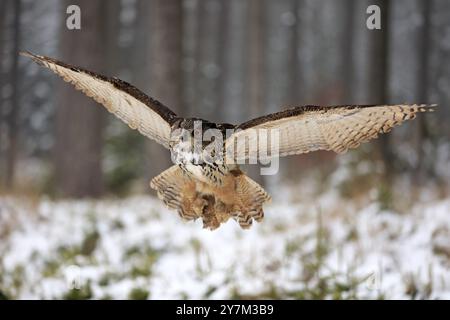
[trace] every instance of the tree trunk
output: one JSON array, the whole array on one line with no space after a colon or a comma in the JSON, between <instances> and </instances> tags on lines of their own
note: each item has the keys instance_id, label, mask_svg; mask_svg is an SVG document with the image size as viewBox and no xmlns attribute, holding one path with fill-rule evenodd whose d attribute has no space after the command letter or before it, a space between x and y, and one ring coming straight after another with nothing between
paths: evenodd
<instances>
[{"instance_id":1,"label":"tree trunk","mask_svg":"<svg viewBox=\"0 0 450 320\"><path fill-rule=\"evenodd\" d=\"M217 109L215 113L220 121L220 122L224 122L224 118L223 113L226 113L225 105L226 103L226 86L224 82L226 81L227 77L228 68L227 63L227 56L230 54L228 50L229 46L228 39L229 41L228 33L229 29L228 26L230 19L230 9L232 5L230 1L221 1L220 4L221 6L219 14L219 24L218 28L219 34L217 40L218 51L218 55L217 59L220 72L217 81L216 88L219 93L217 97L216 109Z\"/></svg>"},{"instance_id":2,"label":"tree trunk","mask_svg":"<svg viewBox=\"0 0 450 320\"><path fill-rule=\"evenodd\" d=\"M247 71L246 68L249 63L247 59L248 52L247 47L248 34L242 31L248 27L247 17L248 1L235 0L227 1L228 18L226 22L227 26L226 39L224 42L224 46L226 54L224 67L222 89L224 93L223 98L223 107L220 118L225 122L238 124L248 119L248 106L245 87Z\"/></svg>"},{"instance_id":3,"label":"tree trunk","mask_svg":"<svg viewBox=\"0 0 450 320\"><path fill-rule=\"evenodd\" d=\"M299 55L300 34L299 17L300 2L297 0L291 0L289 5L295 20L290 27L291 28L288 50L288 62L290 69L288 70L289 74L289 80L286 105L291 106L296 106L301 104L301 92L300 88L302 88L300 73L301 73L301 69ZM301 166L302 168L301 162L302 155L295 155L284 159L284 163L282 173L284 178L290 179L290 177L295 176Z\"/></svg>"},{"instance_id":4,"label":"tree trunk","mask_svg":"<svg viewBox=\"0 0 450 320\"><path fill-rule=\"evenodd\" d=\"M57 193L64 197L97 197L102 195L104 188L102 169L102 160L103 130L105 110L92 100L66 83L58 82L58 91L56 117L55 167ZM65 27L61 30L60 47L60 58L72 64L79 65L91 70L102 73L107 73L106 67L107 31L105 22L107 18L105 3L100 1L81 0L77 2L81 9L81 30L69 30ZM69 0L63 5L64 9L74 2ZM62 26L65 26L67 15L63 14Z\"/></svg>"},{"instance_id":5,"label":"tree trunk","mask_svg":"<svg viewBox=\"0 0 450 320\"><path fill-rule=\"evenodd\" d=\"M221 121L218 105L220 104L223 72L222 66L224 50L223 43L225 36L225 32L223 23L227 13L224 1L216 0L211 0L207 1L200 1L198 11L199 19L197 36L199 37L198 45L197 58L198 70L197 68L196 81L197 85L196 89L195 116L216 122Z\"/></svg>"},{"instance_id":6,"label":"tree trunk","mask_svg":"<svg viewBox=\"0 0 450 320\"><path fill-rule=\"evenodd\" d=\"M291 0L290 7L295 18L295 21L291 27L291 32L289 44L289 57L288 57L290 69L289 72L289 87L288 92L287 105L296 106L299 102L301 97L299 88L301 87L300 80L300 76L299 49L300 44L299 33L299 16L300 2L297 0Z\"/></svg>"},{"instance_id":7,"label":"tree trunk","mask_svg":"<svg viewBox=\"0 0 450 320\"><path fill-rule=\"evenodd\" d=\"M342 47L344 57L343 58L342 68L341 72L342 80L342 102L338 104L355 104L354 100L353 89L354 79L353 75L354 43L355 13L356 13L355 6L355 0L348 0L344 3L346 4L345 10L344 29L344 35Z\"/></svg>"},{"instance_id":8,"label":"tree trunk","mask_svg":"<svg viewBox=\"0 0 450 320\"><path fill-rule=\"evenodd\" d=\"M248 60L248 76L249 80L248 89L248 105L250 118L261 116L261 114L264 110L264 91L263 87L264 83L264 55L265 51L264 40L264 8L263 1L255 0L250 0L249 5L249 15L248 19L249 23Z\"/></svg>"},{"instance_id":9,"label":"tree trunk","mask_svg":"<svg viewBox=\"0 0 450 320\"><path fill-rule=\"evenodd\" d=\"M182 17L182 5L181 1L175 0L154 0L150 6L150 28L149 37L151 52L150 61L147 72L150 76L151 89L146 92L154 97L173 110L178 113L181 109L182 90L181 85L182 72L181 67L182 39L181 35ZM170 155L166 149L152 141L148 145L148 151L149 159L146 165L147 175L151 178L157 175L171 165L170 159Z\"/></svg>"},{"instance_id":10,"label":"tree trunk","mask_svg":"<svg viewBox=\"0 0 450 320\"><path fill-rule=\"evenodd\" d=\"M198 74L197 70L198 68L197 58L198 54L200 37L198 36L199 30L199 25L201 22L199 18L199 1L189 1L190 5L183 8L183 40L182 53L183 59L186 63L186 65L183 69L182 78L183 95L182 99L183 111L183 115L188 117L190 116L194 116L195 112L196 99L197 95L196 88L196 81Z\"/></svg>"},{"instance_id":11,"label":"tree trunk","mask_svg":"<svg viewBox=\"0 0 450 320\"><path fill-rule=\"evenodd\" d=\"M108 48L107 53L105 49L105 55L107 68L108 70L104 71L109 75L115 76L120 72L121 52L118 43L118 35L121 30L120 18L121 6L121 0L108 0L108 4L105 9L106 19L104 28L106 28L106 47Z\"/></svg>"},{"instance_id":12,"label":"tree trunk","mask_svg":"<svg viewBox=\"0 0 450 320\"><path fill-rule=\"evenodd\" d=\"M0 186L4 187L6 177L5 158L6 150L5 146L7 142L6 140L5 119L3 104L3 97L4 96L0 95ZM3 66L4 44L4 37L6 26L6 18L7 0L0 0L0 93L2 90L5 76L5 72Z\"/></svg>"},{"instance_id":13,"label":"tree trunk","mask_svg":"<svg viewBox=\"0 0 450 320\"><path fill-rule=\"evenodd\" d=\"M368 100L370 104L385 104L389 102L389 94L388 90L389 78L389 66L388 62L389 48L389 0L372 1L370 4L374 4L379 6L381 10L381 30L369 30L370 34L368 53L370 55L368 69ZM395 172L395 166L394 168L395 157L392 151L391 140L391 135L380 135L378 142L379 149L385 170L384 174L386 184L390 186L392 177Z\"/></svg>"},{"instance_id":14,"label":"tree trunk","mask_svg":"<svg viewBox=\"0 0 450 320\"><path fill-rule=\"evenodd\" d=\"M13 55L12 60L12 66L10 72L10 77L13 90L11 101L11 109L8 118L8 144L6 164L6 186L7 190L11 190L14 186L14 179L17 159L18 147L18 121L20 104L19 101L19 70L18 66L19 62L19 57L18 53L20 48L21 24L20 24L22 1L18 0L14 2L13 40L13 49L11 53Z\"/></svg>"},{"instance_id":15,"label":"tree trunk","mask_svg":"<svg viewBox=\"0 0 450 320\"><path fill-rule=\"evenodd\" d=\"M419 56L417 78L416 84L417 100L418 103L427 103L428 97L429 66L428 59L428 50L430 47L430 25L431 1L421 1L421 10L423 17L423 25L420 32L418 44L418 54ZM423 183L424 180L427 173L425 159L424 141L428 133L425 117L417 117L418 124L417 127L416 138L417 162L415 170L415 182L419 184Z\"/></svg>"},{"instance_id":16,"label":"tree trunk","mask_svg":"<svg viewBox=\"0 0 450 320\"><path fill-rule=\"evenodd\" d=\"M248 90L248 99L247 108L249 109L248 116L249 119L261 116L265 113L264 88L265 45L264 37L265 9L265 1L255 0L249 0L248 13L248 28L249 32L248 37ZM260 173L259 165L250 165L246 170L248 173L254 180L263 185L265 184L265 179Z\"/></svg>"}]
</instances>

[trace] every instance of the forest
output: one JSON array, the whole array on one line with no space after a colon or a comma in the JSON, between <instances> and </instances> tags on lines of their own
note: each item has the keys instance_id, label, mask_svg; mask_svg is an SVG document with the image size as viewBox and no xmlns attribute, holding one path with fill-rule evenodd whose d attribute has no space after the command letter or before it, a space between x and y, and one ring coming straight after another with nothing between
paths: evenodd
<instances>
[{"instance_id":1,"label":"forest","mask_svg":"<svg viewBox=\"0 0 450 320\"><path fill-rule=\"evenodd\" d=\"M450 2L445 0L175 0L0 0L0 299L218 299L265 298L318 299L450 299ZM322 151L282 158L277 175L261 176L257 165L246 165L244 170L271 193L272 201L265 209L265 220L244 231L232 220L216 231L203 230L200 222L185 222L158 200L148 181L172 165L167 150L127 126L94 101L18 52L29 51L127 81L184 117L200 117L211 121L238 124L253 118L295 106L375 105L394 104L437 104L435 112L423 114L386 134L344 154ZM368 28L372 5L380 10L380 29ZM70 27L79 12L79 24Z\"/></svg>"}]
</instances>

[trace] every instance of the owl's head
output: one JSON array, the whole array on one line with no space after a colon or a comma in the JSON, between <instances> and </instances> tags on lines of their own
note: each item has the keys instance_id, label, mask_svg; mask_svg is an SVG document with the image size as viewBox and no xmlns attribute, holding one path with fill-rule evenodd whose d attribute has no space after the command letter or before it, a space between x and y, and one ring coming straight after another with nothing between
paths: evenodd
<instances>
[{"instance_id":1,"label":"owl's head","mask_svg":"<svg viewBox=\"0 0 450 320\"><path fill-rule=\"evenodd\" d=\"M180 163L180 161L193 161L216 162L218 161L217 157L222 154L223 143L224 141L224 130L216 124L197 118L190 118L188 119L180 119L172 128L169 146L172 153L172 158L178 159L178 161L173 161Z\"/></svg>"}]
</instances>

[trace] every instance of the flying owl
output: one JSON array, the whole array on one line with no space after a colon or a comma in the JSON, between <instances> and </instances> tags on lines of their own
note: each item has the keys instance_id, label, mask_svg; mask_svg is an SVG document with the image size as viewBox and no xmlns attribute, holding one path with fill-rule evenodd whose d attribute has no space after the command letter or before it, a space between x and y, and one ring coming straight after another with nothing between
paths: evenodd
<instances>
[{"instance_id":1,"label":"flying owl","mask_svg":"<svg viewBox=\"0 0 450 320\"><path fill-rule=\"evenodd\" d=\"M271 199L267 192L240 169L239 165L250 159L255 159L264 154L270 157L300 154L318 150L329 150L341 153L377 137L379 133L389 132L393 127L413 118L420 112L432 111L434 105L419 105L321 106L299 106L250 120L238 125L213 123L199 118L182 118L158 101L146 95L135 87L115 77L111 78L43 56L25 52L21 55L29 57L42 66L48 68L88 96L92 98L131 127L170 150L174 165L151 180L150 187L156 190L158 196L168 207L177 211L182 219L189 220L202 219L204 228L215 229L231 218L238 222L243 229L249 228L254 220L260 222L264 217L263 205ZM261 145L259 131L277 132L277 140ZM197 132L215 131L214 138L207 141L195 139ZM276 145L276 154L269 154L268 149Z\"/></svg>"}]
</instances>

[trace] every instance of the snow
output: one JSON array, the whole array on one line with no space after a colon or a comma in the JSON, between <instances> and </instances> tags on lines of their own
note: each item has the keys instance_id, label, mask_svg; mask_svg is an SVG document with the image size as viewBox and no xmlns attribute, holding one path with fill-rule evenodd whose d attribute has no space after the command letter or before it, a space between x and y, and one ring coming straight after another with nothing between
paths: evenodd
<instances>
[{"instance_id":1,"label":"snow","mask_svg":"<svg viewBox=\"0 0 450 320\"><path fill-rule=\"evenodd\" d=\"M309 202L292 199L284 195L281 187L272 204L266 207L264 221L244 231L232 220L215 231L203 230L200 222L183 222L174 211L167 210L160 201L150 196L136 196L124 199L109 199L94 201L55 201L44 198L34 200L18 197L0 197L0 291L9 296L22 299L61 298L70 291L70 275L75 272L82 286L89 285L93 299L109 298L126 299L134 288L146 289L151 299L202 298L224 299L239 296L265 297L274 287L278 298L295 298L292 292L302 293L320 287L319 281L327 281L329 288L335 284L350 284L352 290L343 290L341 298L369 298L404 299L419 298L450 299L450 199L416 202L406 214L380 210L380 206L369 197L359 205L348 199L343 199L334 191L326 192ZM86 240L94 232L98 233L91 252L82 253ZM317 254L320 245L325 245L324 254ZM324 293L323 298L333 298L332 291ZM311 265L320 265L315 270Z\"/></svg>"}]
</instances>

